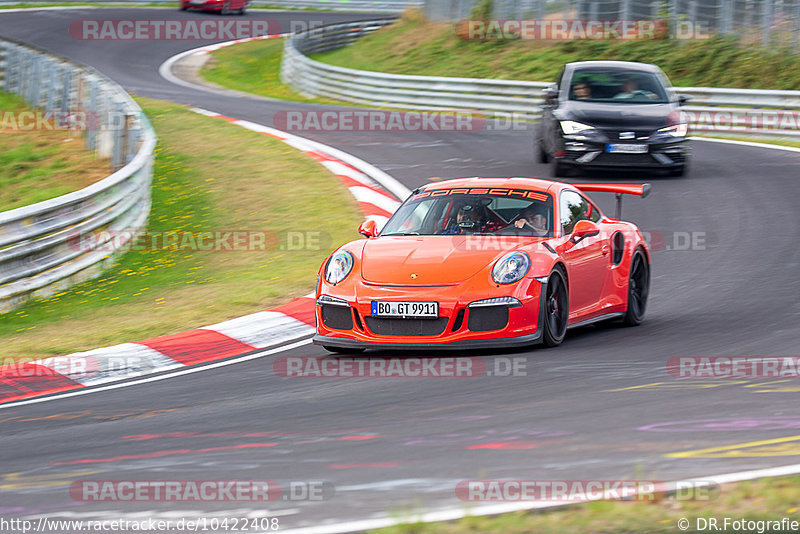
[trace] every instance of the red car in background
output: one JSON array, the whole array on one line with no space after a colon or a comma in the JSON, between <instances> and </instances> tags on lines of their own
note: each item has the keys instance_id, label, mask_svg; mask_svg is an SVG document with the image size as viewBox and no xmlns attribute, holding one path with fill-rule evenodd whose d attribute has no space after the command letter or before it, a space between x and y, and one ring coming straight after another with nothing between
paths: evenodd
<instances>
[{"instance_id":1,"label":"red car in background","mask_svg":"<svg viewBox=\"0 0 800 534\"><path fill-rule=\"evenodd\" d=\"M240 15L244 15L250 0L181 0L180 9L185 10L192 8L210 11L216 11L223 15L228 15L234 12Z\"/></svg>"}]
</instances>

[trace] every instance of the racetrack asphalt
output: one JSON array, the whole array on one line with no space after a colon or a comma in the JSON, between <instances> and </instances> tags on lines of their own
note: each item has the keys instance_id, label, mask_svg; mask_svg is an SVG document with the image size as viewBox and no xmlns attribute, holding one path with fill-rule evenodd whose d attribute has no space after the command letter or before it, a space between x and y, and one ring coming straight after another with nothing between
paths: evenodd
<instances>
[{"instance_id":1,"label":"racetrack asphalt","mask_svg":"<svg viewBox=\"0 0 800 534\"><path fill-rule=\"evenodd\" d=\"M797 379L676 379L666 371L667 359L677 356L798 356L800 305L800 215L797 202L800 153L693 140L693 163L687 177L671 178L630 174L570 178L653 183L653 192L647 199L627 198L622 215L665 241L652 255L653 278L646 322L640 327L593 326L571 331L559 348L465 353L483 360L489 369L501 369L512 358L523 358L524 374L467 378L284 378L273 370L273 360L283 356L324 356L325 350L309 344L261 358L164 380L0 410L0 487L3 491L0 517L121 518L239 517L249 514L280 517L281 529L465 506L454 494L457 482L474 479L601 480L641 478L671 480L796 463L800 457L800 416L796 412ZM78 9L0 14L0 34L93 66L136 95L169 100L272 126L275 112L328 107L215 95L174 85L159 77L158 66L174 54L207 43L195 41L93 42L73 40L67 29L75 18L206 18L214 15L159 9ZM530 131L484 130L472 132L297 133L343 150L372 163L412 188L435 176L548 176L549 169L533 162ZM68 485L77 480L250 480L329 481L336 495L323 501L278 501L265 507L256 503L81 502L71 498ZM270 13L251 11L247 17L334 22L369 17L343 13ZM678 458L666 454L791 437L798 440ZM612 195L594 195L603 210L613 213ZM684 250L686 236L696 244Z\"/></svg>"}]
</instances>

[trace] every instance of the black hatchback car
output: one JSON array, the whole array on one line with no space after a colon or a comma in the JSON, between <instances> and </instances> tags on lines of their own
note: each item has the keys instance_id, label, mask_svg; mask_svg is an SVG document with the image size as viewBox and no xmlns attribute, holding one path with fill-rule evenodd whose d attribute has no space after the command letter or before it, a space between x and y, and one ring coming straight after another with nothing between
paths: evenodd
<instances>
[{"instance_id":1,"label":"black hatchback car","mask_svg":"<svg viewBox=\"0 0 800 534\"><path fill-rule=\"evenodd\" d=\"M679 109L689 98L675 94L665 74L656 65L619 61L586 61L570 63L565 66L556 83L545 89L541 123L534 141L534 147L541 163L552 162L554 177L576 168L605 168L664 169L673 175L684 175L690 151L687 141L688 127Z\"/></svg>"}]
</instances>

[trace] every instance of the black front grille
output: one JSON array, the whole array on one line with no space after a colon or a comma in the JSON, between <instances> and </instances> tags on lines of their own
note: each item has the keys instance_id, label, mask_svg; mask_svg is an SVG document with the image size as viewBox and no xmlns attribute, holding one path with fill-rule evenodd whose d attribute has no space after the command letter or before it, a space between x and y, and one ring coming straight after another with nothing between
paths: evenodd
<instances>
[{"instance_id":1,"label":"black front grille","mask_svg":"<svg viewBox=\"0 0 800 534\"><path fill-rule=\"evenodd\" d=\"M402 336L433 336L443 334L449 320L445 317L432 319L417 319L385 318L370 316L366 316L365 320L370 330L377 335Z\"/></svg>"},{"instance_id":2,"label":"black front grille","mask_svg":"<svg viewBox=\"0 0 800 534\"><path fill-rule=\"evenodd\" d=\"M638 154L616 153L611 153L603 152L590 162L590 164L610 164L633 165L655 165L659 163L648 153Z\"/></svg>"},{"instance_id":3,"label":"black front grille","mask_svg":"<svg viewBox=\"0 0 800 534\"><path fill-rule=\"evenodd\" d=\"M508 307L504 306L489 306L485 307L475 307L469 309L468 322L468 327L470 331L485 331L498 330L506 327L509 318Z\"/></svg>"},{"instance_id":4,"label":"black front grille","mask_svg":"<svg viewBox=\"0 0 800 534\"><path fill-rule=\"evenodd\" d=\"M352 314L349 306L344 306L322 305L322 320L326 327L334 329L345 330L352 330L353 326Z\"/></svg>"}]
</instances>

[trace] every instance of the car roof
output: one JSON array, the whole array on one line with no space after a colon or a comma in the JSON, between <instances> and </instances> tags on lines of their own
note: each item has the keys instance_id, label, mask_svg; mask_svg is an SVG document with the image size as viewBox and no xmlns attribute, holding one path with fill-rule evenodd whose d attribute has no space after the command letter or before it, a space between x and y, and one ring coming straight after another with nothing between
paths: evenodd
<instances>
[{"instance_id":1,"label":"car roof","mask_svg":"<svg viewBox=\"0 0 800 534\"><path fill-rule=\"evenodd\" d=\"M605 68L615 70L636 70L644 72L656 72L660 69L656 66L657 65L637 62L619 61L583 61L579 62L573 62L566 64L566 67L574 71L585 68Z\"/></svg>"},{"instance_id":2,"label":"car roof","mask_svg":"<svg viewBox=\"0 0 800 534\"><path fill-rule=\"evenodd\" d=\"M502 187L506 187L521 188L538 191L545 192L552 190L560 186L568 186L569 184L544 179L520 177L498 178L470 177L472 178L459 178L446 180L422 186L420 190L430 191L439 189L471 187L469 188Z\"/></svg>"}]
</instances>

